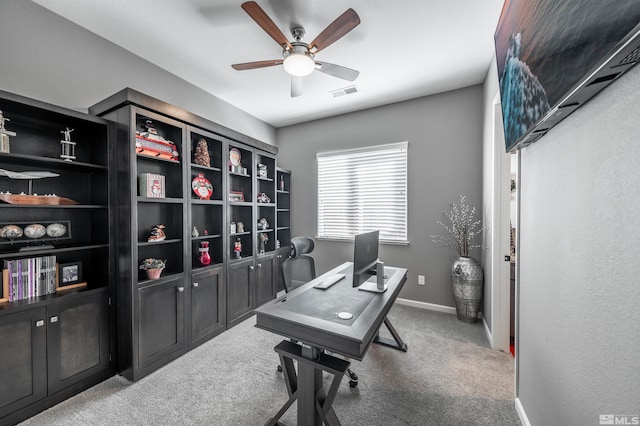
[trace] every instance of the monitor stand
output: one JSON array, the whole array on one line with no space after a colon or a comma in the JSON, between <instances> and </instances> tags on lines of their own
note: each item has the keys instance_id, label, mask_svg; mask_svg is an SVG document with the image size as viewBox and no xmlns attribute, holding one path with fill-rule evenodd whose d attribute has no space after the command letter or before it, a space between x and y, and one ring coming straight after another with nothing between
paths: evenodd
<instances>
[{"instance_id":1,"label":"monitor stand","mask_svg":"<svg viewBox=\"0 0 640 426\"><path fill-rule=\"evenodd\" d=\"M385 292L387 289L387 284L385 283L382 289L379 289L376 281L365 281L365 282L361 284L358 288L359 290L372 292L381 293Z\"/></svg>"}]
</instances>

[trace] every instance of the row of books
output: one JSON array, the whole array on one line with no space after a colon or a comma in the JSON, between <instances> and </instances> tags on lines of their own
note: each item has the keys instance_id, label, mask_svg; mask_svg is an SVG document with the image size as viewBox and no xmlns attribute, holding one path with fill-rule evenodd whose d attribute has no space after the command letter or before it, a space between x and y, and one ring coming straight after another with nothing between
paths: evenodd
<instances>
[{"instance_id":1,"label":"row of books","mask_svg":"<svg viewBox=\"0 0 640 426\"><path fill-rule=\"evenodd\" d=\"M8 289L8 300L13 301L36 297L56 292L57 273L56 260L56 256L43 256L43 257L10 260L4 261L4 267L7 271Z\"/></svg>"}]
</instances>

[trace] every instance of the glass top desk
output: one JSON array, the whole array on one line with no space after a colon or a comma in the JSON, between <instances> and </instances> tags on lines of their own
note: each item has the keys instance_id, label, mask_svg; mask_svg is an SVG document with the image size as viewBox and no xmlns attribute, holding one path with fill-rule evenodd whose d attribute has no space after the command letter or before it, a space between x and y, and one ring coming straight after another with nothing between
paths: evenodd
<instances>
[{"instance_id":1,"label":"glass top desk","mask_svg":"<svg viewBox=\"0 0 640 426\"><path fill-rule=\"evenodd\" d=\"M298 401L298 425L340 424L331 406L344 372L349 365L347 361L328 355L325 351L337 353L353 359L362 360L372 342L378 342L406 352L407 347L386 317L406 281L407 269L385 266L387 290L383 293L361 291L352 286L352 262L346 262L273 302L269 302L256 309L256 327L284 336L302 344L283 341L275 347L275 351L279 354L290 398L280 411L266 424L274 426L293 402ZM345 278L325 290L312 287L326 277L338 273L346 274ZM322 387L322 371L334 374L334 380L327 395ZM394 339L383 339L378 336L378 331L384 322ZM338 317L339 312L349 312L353 316L346 320ZM298 373L293 366L293 360L298 361Z\"/></svg>"}]
</instances>

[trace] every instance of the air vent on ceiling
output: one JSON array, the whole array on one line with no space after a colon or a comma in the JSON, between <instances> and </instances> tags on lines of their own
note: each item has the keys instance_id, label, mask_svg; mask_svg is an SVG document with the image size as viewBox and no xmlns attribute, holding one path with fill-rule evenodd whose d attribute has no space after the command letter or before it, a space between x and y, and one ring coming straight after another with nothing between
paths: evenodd
<instances>
[{"instance_id":1,"label":"air vent on ceiling","mask_svg":"<svg viewBox=\"0 0 640 426\"><path fill-rule=\"evenodd\" d=\"M359 91L356 85L353 86L351 86L340 89L335 90L330 92L333 96L334 98L355 93Z\"/></svg>"}]
</instances>

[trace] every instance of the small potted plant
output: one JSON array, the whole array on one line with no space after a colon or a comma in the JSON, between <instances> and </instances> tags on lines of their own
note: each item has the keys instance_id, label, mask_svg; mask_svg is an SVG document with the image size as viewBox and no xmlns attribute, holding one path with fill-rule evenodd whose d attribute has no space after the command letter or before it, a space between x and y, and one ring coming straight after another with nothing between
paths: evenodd
<instances>
[{"instance_id":1,"label":"small potted plant","mask_svg":"<svg viewBox=\"0 0 640 426\"><path fill-rule=\"evenodd\" d=\"M141 270L145 270L147 274L148 279L158 279L160 276L162 271L166 265L166 260L152 258L148 258L143 260L139 267Z\"/></svg>"}]
</instances>

